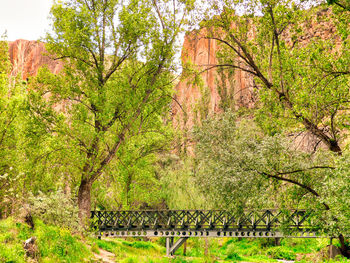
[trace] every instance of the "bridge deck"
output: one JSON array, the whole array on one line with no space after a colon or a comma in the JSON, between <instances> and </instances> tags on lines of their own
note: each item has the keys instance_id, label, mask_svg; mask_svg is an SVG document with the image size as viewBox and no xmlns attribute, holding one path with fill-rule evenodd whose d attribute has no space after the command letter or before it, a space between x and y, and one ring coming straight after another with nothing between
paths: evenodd
<instances>
[{"instance_id":1,"label":"bridge deck","mask_svg":"<svg viewBox=\"0 0 350 263\"><path fill-rule=\"evenodd\" d=\"M217 210L147 210L133 211L129 211L92 211L91 215L92 227L100 236L104 235L108 236L123 237L163 236L168 237L221 237L225 236L230 237L300 237L317 237L316 229L312 225L312 213L304 210L262 210L246 211L237 216L229 211Z\"/></svg>"}]
</instances>

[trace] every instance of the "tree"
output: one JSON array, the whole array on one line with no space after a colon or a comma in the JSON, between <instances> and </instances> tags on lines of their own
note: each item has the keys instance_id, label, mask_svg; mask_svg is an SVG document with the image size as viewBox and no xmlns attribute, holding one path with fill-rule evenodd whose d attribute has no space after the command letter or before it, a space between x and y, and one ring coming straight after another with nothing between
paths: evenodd
<instances>
[{"instance_id":1,"label":"tree","mask_svg":"<svg viewBox=\"0 0 350 263\"><path fill-rule=\"evenodd\" d=\"M198 172L197 176L201 185L210 196L209 200L214 200L213 205L237 210L264 207L278 207L293 208L310 205L310 200L314 200L311 204L320 203L324 210L324 206L319 198L320 194L318 192L322 185L322 180L332 167L330 163L331 157L325 154L317 156L296 150L292 140L287 138L282 135L266 136L253 120L238 120L236 115L230 112L226 112L222 115L204 121L203 126L196 129L195 138L197 142L196 149L196 156Z\"/></svg>"},{"instance_id":2,"label":"tree","mask_svg":"<svg viewBox=\"0 0 350 263\"><path fill-rule=\"evenodd\" d=\"M117 161L110 165L106 171L106 175L102 177L94 186L94 192L93 196L96 200L95 204L107 210L124 209L151 208L164 207L164 201L161 194L161 186L160 177L157 171L157 163L159 158L166 152L170 150L172 139L172 131L171 127L165 125L156 131L138 135L131 138L121 147L116 156Z\"/></svg>"},{"instance_id":3,"label":"tree","mask_svg":"<svg viewBox=\"0 0 350 263\"><path fill-rule=\"evenodd\" d=\"M72 176L79 176L78 204L81 220L86 219L90 215L92 185L105 171L108 166L117 161L116 156L122 147L134 136L157 130L166 115L171 98L172 88L172 75L170 71L173 65L172 61L176 39L185 21L186 6L176 2L172 6L166 1L130 1L126 3L113 0L72 0L54 3L51 12L53 23L53 34L47 37L47 50L57 59L63 59L65 67L61 75L54 76L44 69L32 83L31 108L33 118L58 140L60 145L69 155L61 154L59 158L64 159ZM59 166L60 161L56 160Z\"/></svg>"},{"instance_id":4,"label":"tree","mask_svg":"<svg viewBox=\"0 0 350 263\"><path fill-rule=\"evenodd\" d=\"M239 69L250 73L255 81L257 92L259 93L260 123L270 133L279 132L282 128L287 126L291 131L302 128L312 134L332 151L341 154L342 131L347 125L348 121L345 112L349 105L349 94L348 89L350 73L349 68L350 62L349 43L346 39L349 33L347 24L349 20L350 12L344 11L340 16L333 14L332 9L322 10L323 7L314 7L306 12L307 4L313 1L276 1L262 0L260 1L228 1L216 2L211 6L214 14L212 19L208 18L202 25L209 28L208 34L203 37L217 40L222 48L218 55L219 63L215 65L199 65L204 69L216 67L226 69ZM311 24L317 25L321 22L327 23L332 32L327 32L326 28L319 27L309 28ZM245 7L245 14L241 16L235 15L235 9ZM313 34L312 30L322 31L318 34Z\"/></svg>"},{"instance_id":5,"label":"tree","mask_svg":"<svg viewBox=\"0 0 350 263\"><path fill-rule=\"evenodd\" d=\"M8 41L0 41L0 216L1 218L3 213L7 216L15 211L15 207L19 205L20 196L23 192L23 170L21 164L25 158L22 146L24 140L23 131L24 129L23 124L25 117L26 92L23 83L17 79L9 77L11 66L9 59L8 45Z\"/></svg>"},{"instance_id":6,"label":"tree","mask_svg":"<svg viewBox=\"0 0 350 263\"><path fill-rule=\"evenodd\" d=\"M206 195L213 206L228 209L238 213L243 209L253 209L271 207L293 209L299 208L312 210L314 214L313 224L329 235L338 236L340 241L343 255L349 257L349 250L343 238L349 234L349 213L348 209L349 185L349 172L348 151L344 151L344 156L339 156L328 151L311 154L297 150L291 139L279 134L272 136L266 136L262 130L251 120L238 120L234 114L228 112L205 121L202 127L197 129L195 136L197 142L196 149L196 159L198 172L196 178L199 186Z\"/></svg>"},{"instance_id":7,"label":"tree","mask_svg":"<svg viewBox=\"0 0 350 263\"><path fill-rule=\"evenodd\" d=\"M350 77L349 29L348 24L350 12L344 9L339 10L337 6L330 8L323 6L310 7L317 1L291 1L277 0L241 1L214 1L206 20L203 24L209 33L202 37L216 40L222 46L218 57L219 63L215 65L198 65L205 70L212 67L227 70L240 70L248 72L254 79L258 97L257 110L254 117L264 133L271 135L303 131L309 132L319 140L318 145L323 144L331 152L341 155L344 150L343 146L348 128L349 89ZM334 168L320 169L319 166L333 167L332 165L312 163L312 158L302 153L290 152L284 143L277 142L270 144L268 139L255 135L249 138L238 136L239 140L245 145L241 147L242 155L238 154L237 148L239 143L233 141L234 137L228 133L217 133L223 137L218 139L212 134L212 139L208 139L203 135L200 140L205 140L204 147L200 147L201 156L208 162L200 162L206 167L212 163L204 157L217 153L217 157L213 161L224 180L239 200L247 196L247 189L237 188L242 191L236 191L237 183L248 178L243 185L253 190L262 185L270 189L272 182L288 182L301 191L317 199L323 209L323 213L332 213L332 203L324 201L325 195L319 182L325 182L325 175L336 178ZM225 151L231 143L234 152L222 153L204 151L205 146L215 146L220 143L225 146L216 146ZM350 256L349 250L345 244L343 235L339 232L343 228L338 228L339 239L342 245L342 254ZM224 160L230 160L231 167L222 164ZM236 15L235 11L244 9L244 14ZM216 175L213 180L215 186L219 180ZM261 156L260 153L265 153L272 157ZM224 171L234 176L226 177ZM269 151L269 147L276 150L276 152ZM294 156L290 163L289 156ZM328 26L322 29L322 24ZM267 183L267 177L272 181ZM305 158L305 164L301 161ZM292 167L287 167L291 163Z\"/></svg>"}]
</instances>

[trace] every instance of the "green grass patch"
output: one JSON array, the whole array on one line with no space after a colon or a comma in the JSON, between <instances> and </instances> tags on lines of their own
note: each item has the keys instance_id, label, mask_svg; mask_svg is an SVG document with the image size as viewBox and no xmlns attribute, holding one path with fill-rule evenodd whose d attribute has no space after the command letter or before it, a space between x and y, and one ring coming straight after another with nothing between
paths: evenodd
<instances>
[{"instance_id":1,"label":"green grass patch","mask_svg":"<svg viewBox=\"0 0 350 263\"><path fill-rule=\"evenodd\" d=\"M21 235L20 238L17 237L19 230L16 226L16 224L12 218L8 218L5 220L1 220L0 223L0 262L15 262L22 263L26 262L25 253L22 245L24 234L20 230Z\"/></svg>"},{"instance_id":2,"label":"green grass patch","mask_svg":"<svg viewBox=\"0 0 350 263\"><path fill-rule=\"evenodd\" d=\"M296 253L292 251L289 248L278 246L274 247L272 247L267 250L266 253L269 256L275 259L293 260L297 259L296 258Z\"/></svg>"},{"instance_id":3,"label":"green grass patch","mask_svg":"<svg viewBox=\"0 0 350 263\"><path fill-rule=\"evenodd\" d=\"M46 260L51 259L58 260L61 262L83 262L85 258L89 258L92 254L82 242L81 238L72 235L70 231L68 230L53 226L48 226L41 222L37 220L35 223L35 231L34 233L37 238L38 248L40 252L40 257Z\"/></svg>"},{"instance_id":4,"label":"green grass patch","mask_svg":"<svg viewBox=\"0 0 350 263\"><path fill-rule=\"evenodd\" d=\"M29 259L26 257L26 253L23 247L23 242L31 237L36 237L37 252L37 260L40 262L86 262L86 258L92 258L92 254L79 237L72 235L70 231L58 227L46 225L39 220L35 220L35 231L25 224L20 222L15 222L14 218L8 218L0 221L0 262L28 262Z\"/></svg>"}]
</instances>

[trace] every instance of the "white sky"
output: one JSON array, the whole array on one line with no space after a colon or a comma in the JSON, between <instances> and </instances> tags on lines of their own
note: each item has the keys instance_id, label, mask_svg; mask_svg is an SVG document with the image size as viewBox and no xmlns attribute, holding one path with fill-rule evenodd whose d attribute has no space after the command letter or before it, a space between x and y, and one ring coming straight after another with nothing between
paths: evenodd
<instances>
[{"instance_id":1,"label":"white sky","mask_svg":"<svg viewBox=\"0 0 350 263\"><path fill-rule=\"evenodd\" d=\"M50 8L52 4L53 0L0 0L0 37L7 29L7 40L12 41L17 39L36 40L40 38L45 36L45 32L50 29L50 23L48 19Z\"/></svg>"}]
</instances>

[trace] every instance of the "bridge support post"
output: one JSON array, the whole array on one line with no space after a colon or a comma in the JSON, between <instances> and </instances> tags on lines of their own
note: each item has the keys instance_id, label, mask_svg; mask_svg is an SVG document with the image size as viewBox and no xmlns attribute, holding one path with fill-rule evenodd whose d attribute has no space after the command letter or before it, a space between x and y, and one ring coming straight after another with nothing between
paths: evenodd
<instances>
[{"instance_id":1,"label":"bridge support post","mask_svg":"<svg viewBox=\"0 0 350 263\"><path fill-rule=\"evenodd\" d=\"M188 238L189 237L180 237L174 244L174 239L173 237L170 237L166 238L166 254L168 257L173 256L176 251Z\"/></svg>"},{"instance_id":2,"label":"bridge support post","mask_svg":"<svg viewBox=\"0 0 350 263\"><path fill-rule=\"evenodd\" d=\"M173 242L174 238L172 237L167 237L166 240L166 256L168 256L168 257L172 255L170 251L171 247L173 246Z\"/></svg>"},{"instance_id":3,"label":"bridge support post","mask_svg":"<svg viewBox=\"0 0 350 263\"><path fill-rule=\"evenodd\" d=\"M281 239L282 238L278 237L274 239L274 242L276 246L280 246L281 244Z\"/></svg>"}]
</instances>

